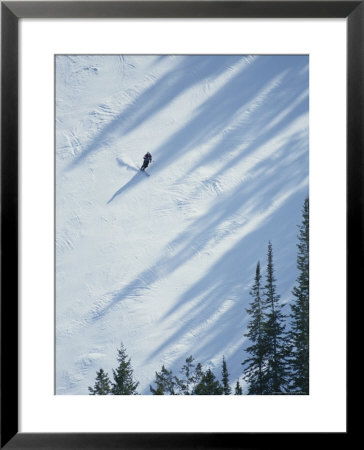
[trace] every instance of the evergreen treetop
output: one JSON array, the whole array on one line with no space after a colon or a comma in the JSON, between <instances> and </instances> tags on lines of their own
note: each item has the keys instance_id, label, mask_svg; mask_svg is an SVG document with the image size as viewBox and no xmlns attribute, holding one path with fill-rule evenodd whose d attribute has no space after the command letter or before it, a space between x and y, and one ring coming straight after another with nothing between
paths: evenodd
<instances>
[{"instance_id":1,"label":"evergreen treetop","mask_svg":"<svg viewBox=\"0 0 364 450\"><path fill-rule=\"evenodd\" d=\"M175 389L176 383L175 379L172 374L172 371L168 371L163 364L160 374L156 371L156 379L155 377L156 388L150 387L150 389L153 395L176 395Z\"/></svg>"},{"instance_id":2,"label":"evergreen treetop","mask_svg":"<svg viewBox=\"0 0 364 450\"><path fill-rule=\"evenodd\" d=\"M185 363L182 367L181 372L182 378L175 377L175 380L182 395L191 395L196 381L194 358L190 354L190 356L186 358Z\"/></svg>"},{"instance_id":3,"label":"evergreen treetop","mask_svg":"<svg viewBox=\"0 0 364 450\"><path fill-rule=\"evenodd\" d=\"M241 395L243 394L241 385L240 384L240 383L238 379L235 386L235 394L233 395Z\"/></svg>"},{"instance_id":4,"label":"evergreen treetop","mask_svg":"<svg viewBox=\"0 0 364 450\"><path fill-rule=\"evenodd\" d=\"M231 388L229 384L229 374L227 369L227 365L224 357L223 355L222 368L222 383L223 395L230 395L231 393Z\"/></svg>"},{"instance_id":5,"label":"evergreen treetop","mask_svg":"<svg viewBox=\"0 0 364 450\"><path fill-rule=\"evenodd\" d=\"M271 241L268 246L266 281L263 293L263 305L265 317L264 328L264 340L267 346L267 362L268 384L268 394L275 394L284 393L287 385L287 357L288 353L287 336L285 329L285 316L282 311L283 307L280 302L280 296L277 294L276 281L274 274L273 253Z\"/></svg>"},{"instance_id":6,"label":"evergreen treetop","mask_svg":"<svg viewBox=\"0 0 364 450\"><path fill-rule=\"evenodd\" d=\"M121 342L121 346L118 350L117 360L119 364L116 370L113 368L113 375L114 381L112 384L111 394L115 395L135 395L137 394L136 390L139 383L133 380L133 370L131 365L131 361L128 357L126 350L123 344Z\"/></svg>"},{"instance_id":7,"label":"evergreen treetop","mask_svg":"<svg viewBox=\"0 0 364 450\"><path fill-rule=\"evenodd\" d=\"M248 394L261 395L268 393L269 389L268 384L267 365L267 361L269 350L269 342L267 341L265 317L262 296L262 291L261 280L262 278L259 261L257 262L254 283L250 292L252 299L250 305L246 310L251 317L247 327L248 331L244 336L249 338L251 345L245 349L250 356L241 363L245 366L243 378L249 383Z\"/></svg>"},{"instance_id":8,"label":"evergreen treetop","mask_svg":"<svg viewBox=\"0 0 364 450\"><path fill-rule=\"evenodd\" d=\"M223 395L223 389L220 383L216 378L210 368L203 374L201 381L198 384L194 390L194 395Z\"/></svg>"},{"instance_id":9,"label":"evergreen treetop","mask_svg":"<svg viewBox=\"0 0 364 450\"><path fill-rule=\"evenodd\" d=\"M88 387L88 389L90 393L90 395L109 395L111 392L111 384L107 372L106 374L102 368L100 370L96 372L96 378L95 382L94 387Z\"/></svg>"}]
</instances>

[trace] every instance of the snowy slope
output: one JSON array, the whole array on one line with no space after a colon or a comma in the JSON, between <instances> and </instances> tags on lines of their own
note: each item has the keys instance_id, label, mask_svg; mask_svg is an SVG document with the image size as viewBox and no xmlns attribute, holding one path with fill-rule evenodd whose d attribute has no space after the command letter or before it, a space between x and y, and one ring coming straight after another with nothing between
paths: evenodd
<instances>
[{"instance_id":1,"label":"snowy slope","mask_svg":"<svg viewBox=\"0 0 364 450\"><path fill-rule=\"evenodd\" d=\"M149 385L162 364L176 372L190 354L220 374L221 358L225 355L233 384L242 372L244 333L248 318L244 309L250 301L249 292L258 259L265 266L268 240L272 240L278 289L283 301L287 302L297 274L295 266L297 225L301 220L301 208L308 191L308 57L300 56L56 56L56 393L61 394L88 394L87 387L93 385L96 372L101 367L111 374L111 368L116 367L116 351L122 340L131 358L136 380L140 381L140 393L149 394ZM146 151L152 152L154 161L148 169L149 176L137 170Z\"/></svg>"}]
</instances>

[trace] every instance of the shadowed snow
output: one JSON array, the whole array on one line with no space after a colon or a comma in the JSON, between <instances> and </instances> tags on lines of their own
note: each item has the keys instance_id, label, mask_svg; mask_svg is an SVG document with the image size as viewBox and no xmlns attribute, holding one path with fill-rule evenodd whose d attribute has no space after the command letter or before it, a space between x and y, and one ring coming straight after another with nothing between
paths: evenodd
<instances>
[{"instance_id":1,"label":"shadowed snow","mask_svg":"<svg viewBox=\"0 0 364 450\"><path fill-rule=\"evenodd\" d=\"M140 381L140 393L149 394L149 387L162 364L176 372L190 354L203 364L209 364L220 376L222 355L225 355L232 384L241 376L245 332L248 319L245 309L250 301L249 293L258 259L264 272L268 240L272 241L278 290L283 302L288 302L297 275L296 262L297 226L301 220L301 208L308 191L308 56L255 56L233 55L209 56L56 56L56 386L58 394L88 394L87 387L93 385L96 371L102 367L109 375L116 364L116 351L122 340L131 358L136 378ZM154 160L145 173L139 171L143 156L149 150Z\"/></svg>"}]
</instances>

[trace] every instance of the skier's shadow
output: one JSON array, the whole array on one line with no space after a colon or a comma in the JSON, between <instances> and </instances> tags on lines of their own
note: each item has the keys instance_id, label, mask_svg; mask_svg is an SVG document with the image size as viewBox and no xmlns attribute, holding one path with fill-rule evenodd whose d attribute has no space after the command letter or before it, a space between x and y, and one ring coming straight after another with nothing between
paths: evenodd
<instances>
[{"instance_id":1,"label":"skier's shadow","mask_svg":"<svg viewBox=\"0 0 364 450\"><path fill-rule=\"evenodd\" d=\"M114 193L112 197L108 200L107 204L111 203L116 197L127 191L131 189L139 183L144 175L140 170L126 163L120 159L116 158L117 162L120 167L125 167L129 170L136 172L136 173L131 179L131 180Z\"/></svg>"},{"instance_id":2,"label":"skier's shadow","mask_svg":"<svg viewBox=\"0 0 364 450\"><path fill-rule=\"evenodd\" d=\"M121 159L120 158L116 158L117 164L121 167L128 168L126 169L131 170L135 172L138 172L138 168L135 167L125 162Z\"/></svg>"}]
</instances>

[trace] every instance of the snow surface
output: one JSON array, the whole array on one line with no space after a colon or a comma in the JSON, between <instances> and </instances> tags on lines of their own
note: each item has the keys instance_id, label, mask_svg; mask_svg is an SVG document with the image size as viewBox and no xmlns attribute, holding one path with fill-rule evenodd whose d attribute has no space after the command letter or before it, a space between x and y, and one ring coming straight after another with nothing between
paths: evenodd
<instances>
[{"instance_id":1,"label":"snow surface","mask_svg":"<svg viewBox=\"0 0 364 450\"><path fill-rule=\"evenodd\" d=\"M116 366L117 349L123 341L131 360L136 380L140 380L139 393L150 394L149 387L163 363L176 374L190 354L220 377L222 356L225 356L233 385L242 374L246 326L249 318L245 310L251 300L249 295L258 259L265 270L268 240L272 241L278 290L283 302L289 302L296 277L296 237L304 199L308 194L308 56L200 55L57 55L56 60L56 394L88 394L87 386L94 384L96 370L102 368L110 374ZM147 170L150 176L138 171L147 150L151 152L154 161Z\"/></svg>"}]
</instances>

